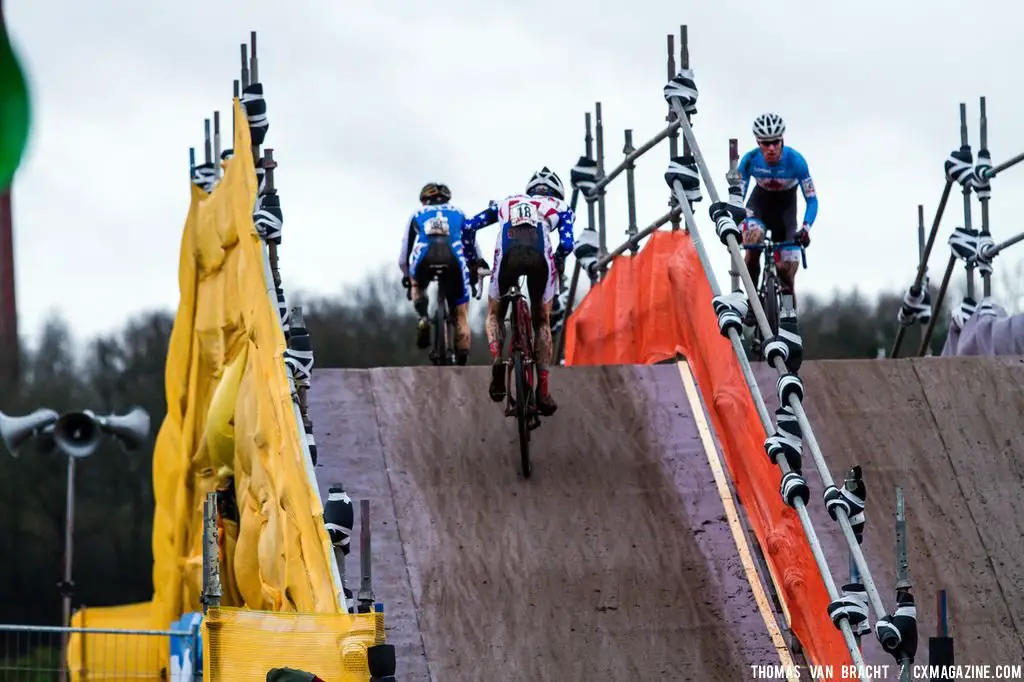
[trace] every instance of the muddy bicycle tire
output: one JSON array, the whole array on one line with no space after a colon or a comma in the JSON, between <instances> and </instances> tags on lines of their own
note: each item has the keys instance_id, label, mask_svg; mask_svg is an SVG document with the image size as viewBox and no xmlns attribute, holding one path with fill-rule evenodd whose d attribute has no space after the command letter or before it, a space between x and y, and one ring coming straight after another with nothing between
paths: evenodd
<instances>
[{"instance_id":1,"label":"muddy bicycle tire","mask_svg":"<svg viewBox=\"0 0 1024 682\"><path fill-rule=\"evenodd\" d=\"M516 396L515 405L519 434L521 471L525 479L532 475L532 466L530 458L530 431L528 423L529 415L529 401L530 390L526 385L526 369L521 351L517 350L513 352L513 370Z\"/></svg>"}]
</instances>

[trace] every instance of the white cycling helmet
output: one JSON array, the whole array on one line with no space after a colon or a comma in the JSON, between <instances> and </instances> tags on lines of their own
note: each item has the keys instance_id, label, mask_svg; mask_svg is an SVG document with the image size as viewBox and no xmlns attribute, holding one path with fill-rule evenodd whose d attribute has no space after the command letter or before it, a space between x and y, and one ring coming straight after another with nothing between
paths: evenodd
<instances>
[{"instance_id":1,"label":"white cycling helmet","mask_svg":"<svg viewBox=\"0 0 1024 682\"><path fill-rule=\"evenodd\" d=\"M541 170L534 173L526 186L525 192L529 195L538 195L553 196L564 201L564 187L558 175L545 166Z\"/></svg>"},{"instance_id":2,"label":"white cycling helmet","mask_svg":"<svg viewBox=\"0 0 1024 682\"><path fill-rule=\"evenodd\" d=\"M772 113L766 113L757 117L754 122L752 128L753 134L758 140L775 139L783 137L786 129L784 121L778 114Z\"/></svg>"}]
</instances>

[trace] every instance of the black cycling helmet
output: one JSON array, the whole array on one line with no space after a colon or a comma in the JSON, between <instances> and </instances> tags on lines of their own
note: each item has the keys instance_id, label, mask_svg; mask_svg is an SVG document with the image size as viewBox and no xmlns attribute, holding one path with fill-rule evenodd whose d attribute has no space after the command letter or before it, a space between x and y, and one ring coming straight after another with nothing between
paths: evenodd
<instances>
[{"instance_id":1,"label":"black cycling helmet","mask_svg":"<svg viewBox=\"0 0 1024 682\"><path fill-rule=\"evenodd\" d=\"M450 188L446 185L442 183L428 182L421 190L419 197L421 203L427 205L435 205L447 203L451 200L452 194Z\"/></svg>"}]
</instances>

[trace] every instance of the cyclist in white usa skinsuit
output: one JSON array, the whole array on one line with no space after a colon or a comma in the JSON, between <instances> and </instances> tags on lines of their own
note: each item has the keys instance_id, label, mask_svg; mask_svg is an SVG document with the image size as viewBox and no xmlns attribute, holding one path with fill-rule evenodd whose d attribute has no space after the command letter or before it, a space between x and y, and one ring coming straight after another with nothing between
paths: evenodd
<instances>
[{"instance_id":1,"label":"cyclist in white usa skinsuit","mask_svg":"<svg viewBox=\"0 0 1024 682\"><path fill-rule=\"evenodd\" d=\"M492 378L489 391L492 400L499 402L505 398L504 373L501 355L504 338L505 305L500 298L520 276L526 275L536 343L538 376L537 399L538 409L542 415L549 416L558 408L549 391L549 368L552 358L550 312L558 275L564 266L565 256L572 252L574 214L564 200L564 189L557 175L546 167L533 175L523 193L509 196L467 221L462 232L466 251L475 248L475 230L496 222L500 225L490 285L486 329L493 362ZM559 233L559 247L553 252L548 233L557 229Z\"/></svg>"}]
</instances>

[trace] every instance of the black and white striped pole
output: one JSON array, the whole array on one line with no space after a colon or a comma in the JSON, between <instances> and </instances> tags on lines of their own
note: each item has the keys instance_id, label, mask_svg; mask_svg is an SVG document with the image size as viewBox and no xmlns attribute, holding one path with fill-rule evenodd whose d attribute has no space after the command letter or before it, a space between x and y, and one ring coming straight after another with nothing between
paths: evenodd
<instances>
[{"instance_id":1,"label":"black and white striped pole","mask_svg":"<svg viewBox=\"0 0 1024 682\"><path fill-rule=\"evenodd\" d=\"M594 188L597 194L597 226L599 241L599 250L602 257L607 253L606 194L604 187L608 184L605 180L605 165L603 123L602 107L601 102L595 102L595 123L597 174L598 181ZM598 271L598 277L603 279L602 273Z\"/></svg>"},{"instance_id":2,"label":"black and white striped pole","mask_svg":"<svg viewBox=\"0 0 1024 682\"><path fill-rule=\"evenodd\" d=\"M896 552L897 556L896 609L878 620L875 631L883 649L892 655L900 666L900 682L908 682L911 678L911 668L916 656L918 641L917 614L915 600L911 590L912 586L909 576L907 553L905 508L902 488L896 487Z\"/></svg>"},{"instance_id":3,"label":"black and white striped pole","mask_svg":"<svg viewBox=\"0 0 1024 682\"><path fill-rule=\"evenodd\" d=\"M917 272L914 281L906 292L898 314L899 327L889 357L894 358L898 356L908 327L915 324L928 325L932 318L932 303L927 275L927 264L937 236L938 231L954 182L947 171L945 184L935 213L927 240L919 255ZM923 206L919 212L923 211Z\"/></svg>"},{"instance_id":4,"label":"black and white striped pole","mask_svg":"<svg viewBox=\"0 0 1024 682\"><path fill-rule=\"evenodd\" d=\"M626 234L628 239L629 249L634 256L639 251L639 244L637 238L638 230L636 212L635 169L635 158L633 154L636 150L633 144L632 129L625 129L624 134L624 143L623 152L626 157L626 171L627 193L627 225Z\"/></svg>"},{"instance_id":5,"label":"black and white striped pole","mask_svg":"<svg viewBox=\"0 0 1024 682\"><path fill-rule=\"evenodd\" d=\"M213 118L213 152L214 172L215 183L220 180L222 173L221 161L222 149L220 122L220 111L214 111Z\"/></svg>"},{"instance_id":6,"label":"black and white striped pole","mask_svg":"<svg viewBox=\"0 0 1024 682\"><path fill-rule=\"evenodd\" d=\"M333 548L341 579L342 592L339 596L339 603L343 604L347 613L355 613L354 595L347 583L346 559L351 550L351 537L354 526L354 509L352 501L341 483L336 483L329 487L327 500L324 506L324 520Z\"/></svg>"},{"instance_id":7,"label":"black and white striped pole","mask_svg":"<svg viewBox=\"0 0 1024 682\"><path fill-rule=\"evenodd\" d=\"M729 143L729 170L726 175L726 179L730 201L738 205L742 205L743 199L742 176L738 166L739 157L738 148L738 138L730 138ZM737 291L740 287L739 274L736 268L735 264L731 264L729 270L731 291Z\"/></svg>"},{"instance_id":8,"label":"black and white striped pole","mask_svg":"<svg viewBox=\"0 0 1024 682\"><path fill-rule=\"evenodd\" d=\"M983 287L982 296L988 298L992 293L991 287L992 263L988 255L994 243L990 229L990 220L989 203L991 196L991 188L987 173L992 167L990 150L988 148L988 134L986 104L986 100L983 95L980 99L979 147L973 180L973 187L981 208L981 228L974 256L966 261L969 269L975 264L982 278Z\"/></svg>"},{"instance_id":9,"label":"black and white striped pole","mask_svg":"<svg viewBox=\"0 0 1024 682\"><path fill-rule=\"evenodd\" d=\"M844 480L843 489L843 495L848 499L853 500L859 508L864 508L866 500L866 487L863 481L862 470L860 466L854 466L849 469ZM849 566L850 576L849 583L843 587L844 593L856 594L863 603L865 591L859 569L851 551L849 555ZM851 624L859 647L863 635L870 633L871 629L870 624L867 619ZM855 528L855 533L858 544L863 542L863 529L865 524L862 511L860 522Z\"/></svg>"},{"instance_id":10,"label":"black and white striped pole","mask_svg":"<svg viewBox=\"0 0 1024 682\"><path fill-rule=\"evenodd\" d=\"M965 223L963 227L956 227L948 241L951 251L932 309L931 315L921 339L917 354L923 357L928 349L939 316L937 314L942 308L951 278L958 259L964 260L966 265L969 258L978 252L978 234L971 229L970 193L974 182L974 173L973 157L968 141L966 123L966 103L960 103L960 148L953 151L945 162L944 167L948 182L957 183L961 186L963 197ZM973 300L974 290L973 267L967 264L968 299ZM961 304L970 307L970 303L966 300Z\"/></svg>"},{"instance_id":11,"label":"black and white striped pole","mask_svg":"<svg viewBox=\"0 0 1024 682\"><path fill-rule=\"evenodd\" d=\"M949 632L949 613L948 597L946 589L940 589L936 595L936 636L929 638L929 654L928 663L930 667L939 669L953 666L955 662L954 641ZM933 677L932 679L937 681L942 677Z\"/></svg>"},{"instance_id":12,"label":"black and white striped pole","mask_svg":"<svg viewBox=\"0 0 1024 682\"><path fill-rule=\"evenodd\" d=\"M593 139L591 127L591 115L588 111L585 115L585 154L581 156L570 172L570 182L573 188L574 198L582 194L587 205L587 223L578 240L587 240L592 237L595 244L597 244L595 224L595 196L594 189L597 178L597 163L593 159ZM576 300L581 270L585 270L593 283L595 278L594 274L577 256L575 260L569 288L561 315L561 320L554 345L556 363L564 364L565 329Z\"/></svg>"}]
</instances>

